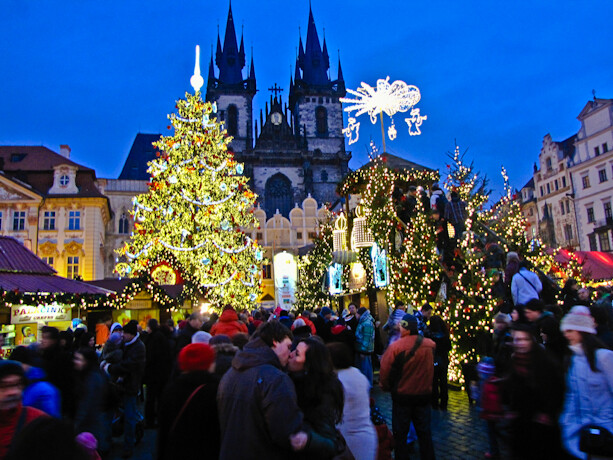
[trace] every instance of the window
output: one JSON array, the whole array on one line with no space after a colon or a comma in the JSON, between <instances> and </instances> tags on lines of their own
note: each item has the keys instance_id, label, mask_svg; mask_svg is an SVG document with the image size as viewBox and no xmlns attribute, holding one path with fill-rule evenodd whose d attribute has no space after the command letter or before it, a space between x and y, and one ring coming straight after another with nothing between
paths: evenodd
<instances>
[{"instance_id":1,"label":"window","mask_svg":"<svg viewBox=\"0 0 613 460\"><path fill-rule=\"evenodd\" d=\"M261 242L263 239L263 233L261 232L257 232L256 235L256 239Z\"/></svg>"},{"instance_id":2,"label":"window","mask_svg":"<svg viewBox=\"0 0 613 460\"><path fill-rule=\"evenodd\" d=\"M122 213L119 219L118 226L118 233L121 234L128 234L129 221L125 213Z\"/></svg>"},{"instance_id":3,"label":"window","mask_svg":"<svg viewBox=\"0 0 613 460\"><path fill-rule=\"evenodd\" d=\"M534 209L532 208L530 208L529 212L529 216L533 216L534 212Z\"/></svg>"},{"instance_id":4,"label":"window","mask_svg":"<svg viewBox=\"0 0 613 460\"><path fill-rule=\"evenodd\" d=\"M272 216L276 214L277 209L281 215L288 216L292 208L292 202L293 194L290 180L284 175L280 173L277 173L266 181L264 197L264 206L267 216Z\"/></svg>"},{"instance_id":5,"label":"window","mask_svg":"<svg viewBox=\"0 0 613 460\"><path fill-rule=\"evenodd\" d=\"M59 180L60 184L60 185L64 187L68 185L69 181L69 176L67 175L62 175Z\"/></svg>"},{"instance_id":6,"label":"window","mask_svg":"<svg viewBox=\"0 0 613 460\"><path fill-rule=\"evenodd\" d=\"M613 218L612 208L611 206L611 202L607 202L603 204L604 210L604 214L606 219L609 220Z\"/></svg>"},{"instance_id":7,"label":"window","mask_svg":"<svg viewBox=\"0 0 613 460\"><path fill-rule=\"evenodd\" d=\"M559 186L557 178L554 182L554 187L556 191L559 189Z\"/></svg>"},{"instance_id":8,"label":"window","mask_svg":"<svg viewBox=\"0 0 613 460\"><path fill-rule=\"evenodd\" d=\"M598 235L600 247L600 250L603 251L607 252L611 250L609 235L608 231L601 233L598 234Z\"/></svg>"},{"instance_id":9,"label":"window","mask_svg":"<svg viewBox=\"0 0 613 460\"><path fill-rule=\"evenodd\" d=\"M550 185L548 182L546 185L547 192L548 194L552 192L551 191Z\"/></svg>"},{"instance_id":10,"label":"window","mask_svg":"<svg viewBox=\"0 0 613 460\"><path fill-rule=\"evenodd\" d=\"M271 266L270 264L265 264L263 265L262 266L262 278L265 279L272 279Z\"/></svg>"},{"instance_id":11,"label":"window","mask_svg":"<svg viewBox=\"0 0 613 460\"><path fill-rule=\"evenodd\" d=\"M25 215L26 215L25 211L14 211L13 220L13 231L18 231L25 230Z\"/></svg>"},{"instance_id":12,"label":"window","mask_svg":"<svg viewBox=\"0 0 613 460\"><path fill-rule=\"evenodd\" d=\"M566 202L566 212L569 213L570 213L570 202L568 199Z\"/></svg>"},{"instance_id":13,"label":"window","mask_svg":"<svg viewBox=\"0 0 613 460\"><path fill-rule=\"evenodd\" d=\"M602 151L603 153L608 152L608 145L606 142L602 144Z\"/></svg>"},{"instance_id":14,"label":"window","mask_svg":"<svg viewBox=\"0 0 613 460\"><path fill-rule=\"evenodd\" d=\"M590 176L586 175L582 177L582 181L583 189L591 188L590 187L590 182L589 177Z\"/></svg>"},{"instance_id":15,"label":"window","mask_svg":"<svg viewBox=\"0 0 613 460\"><path fill-rule=\"evenodd\" d=\"M560 205L561 213L563 216L565 213L565 208L563 200L561 203L560 201Z\"/></svg>"},{"instance_id":16,"label":"window","mask_svg":"<svg viewBox=\"0 0 613 460\"><path fill-rule=\"evenodd\" d=\"M68 229L71 230L80 230L80 211L69 211L69 224Z\"/></svg>"},{"instance_id":17,"label":"window","mask_svg":"<svg viewBox=\"0 0 613 460\"><path fill-rule=\"evenodd\" d=\"M67 259L67 278L71 279L75 279L79 274L79 257L77 256L69 256Z\"/></svg>"},{"instance_id":18,"label":"window","mask_svg":"<svg viewBox=\"0 0 613 460\"><path fill-rule=\"evenodd\" d=\"M3 218L3 214L0 210L0 230L2 230L2 222Z\"/></svg>"},{"instance_id":19,"label":"window","mask_svg":"<svg viewBox=\"0 0 613 460\"><path fill-rule=\"evenodd\" d=\"M552 168L552 162L551 158L547 158L546 161L546 168L549 172Z\"/></svg>"},{"instance_id":20,"label":"window","mask_svg":"<svg viewBox=\"0 0 613 460\"><path fill-rule=\"evenodd\" d=\"M297 232L296 237L299 241L300 240L303 238L303 233L301 232Z\"/></svg>"},{"instance_id":21,"label":"window","mask_svg":"<svg viewBox=\"0 0 613 460\"><path fill-rule=\"evenodd\" d=\"M54 257L42 257L41 260L50 266L53 267L54 263Z\"/></svg>"},{"instance_id":22,"label":"window","mask_svg":"<svg viewBox=\"0 0 613 460\"><path fill-rule=\"evenodd\" d=\"M327 115L327 111L324 106L317 107L315 112L316 122L316 134L320 135L324 135L328 133Z\"/></svg>"},{"instance_id":23,"label":"window","mask_svg":"<svg viewBox=\"0 0 613 460\"><path fill-rule=\"evenodd\" d=\"M323 170L321 173L321 182L327 182L328 180L328 174L326 170Z\"/></svg>"},{"instance_id":24,"label":"window","mask_svg":"<svg viewBox=\"0 0 613 460\"><path fill-rule=\"evenodd\" d=\"M564 227L564 231L565 239L567 242L571 241L573 237L572 227L570 224L566 224Z\"/></svg>"},{"instance_id":25,"label":"window","mask_svg":"<svg viewBox=\"0 0 613 460\"><path fill-rule=\"evenodd\" d=\"M543 196L544 194L543 188L544 187L540 186L540 195Z\"/></svg>"},{"instance_id":26,"label":"window","mask_svg":"<svg viewBox=\"0 0 613 460\"><path fill-rule=\"evenodd\" d=\"M598 250L596 242L596 235L593 233L589 235L588 236L590 251L596 251Z\"/></svg>"},{"instance_id":27,"label":"window","mask_svg":"<svg viewBox=\"0 0 613 460\"><path fill-rule=\"evenodd\" d=\"M562 177L562 186L563 188L566 187L566 177Z\"/></svg>"},{"instance_id":28,"label":"window","mask_svg":"<svg viewBox=\"0 0 613 460\"><path fill-rule=\"evenodd\" d=\"M588 209L587 207L587 219L588 223L593 223L595 220L593 207L589 207Z\"/></svg>"},{"instance_id":29,"label":"window","mask_svg":"<svg viewBox=\"0 0 613 460\"><path fill-rule=\"evenodd\" d=\"M317 237L317 233L315 232L308 232L307 236L308 236L309 239L315 239Z\"/></svg>"},{"instance_id":30,"label":"window","mask_svg":"<svg viewBox=\"0 0 613 460\"><path fill-rule=\"evenodd\" d=\"M606 181L607 181L607 174L605 169L602 169L598 171L599 178L599 182L602 183Z\"/></svg>"},{"instance_id":31,"label":"window","mask_svg":"<svg viewBox=\"0 0 613 460\"><path fill-rule=\"evenodd\" d=\"M238 132L238 108L234 105L229 105L227 111L227 117L226 128L229 135L233 136L237 136Z\"/></svg>"},{"instance_id":32,"label":"window","mask_svg":"<svg viewBox=\"0 0 613 460\"><path fill-rule=\"evenodd\" d=\"M600 150L598 146L597 146L593 148L595 149L594 150L595 156L599 156L600 154Z\"/></svg>"},{"instance_id":33,"label":"window","mask_svg":"<svg viewBox=\"0 0 613 460\"><path fill-rule=\"evenodd\" d=\"M55 230L55 211L45 211L43 217L43 230Z\"/></svg>"}]
</instances>

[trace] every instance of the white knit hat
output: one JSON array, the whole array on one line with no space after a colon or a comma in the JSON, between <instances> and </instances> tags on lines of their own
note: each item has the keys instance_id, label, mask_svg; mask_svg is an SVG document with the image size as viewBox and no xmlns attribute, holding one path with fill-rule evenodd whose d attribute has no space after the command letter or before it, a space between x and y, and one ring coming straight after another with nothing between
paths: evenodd
<instances>
[{"instance_id":1,"label":"white knit hat","mask_svg":"<svg viewBox=\"0 0 613 460\"><path fill-rule=\"evenodd\" d=\"M596 334L595 322L588 308L584 306L574 306L562 320L560 326L560 330L563 331L571 330L593 334Z\"/></svg>"}]
</instances>

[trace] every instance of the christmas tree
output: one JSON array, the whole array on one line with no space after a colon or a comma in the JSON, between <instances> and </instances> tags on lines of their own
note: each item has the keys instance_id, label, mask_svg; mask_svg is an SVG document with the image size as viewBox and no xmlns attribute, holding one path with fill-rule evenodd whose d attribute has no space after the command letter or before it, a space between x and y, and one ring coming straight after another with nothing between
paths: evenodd
<instances>
[{"instance_id":1,"label":"christmas tree","mask_svg":"<svg viewBox=\"0 0 613 460\"><path fill-rule=\"evenodd\" d=\"M131 238L120 251L129 261L117 267L121 274L134 276L151 269L151 261L168 252L197 284L197 289L219 309L228 303L238 308L252 306L260 294L259 266L263 257L263 250L240 229L252 229L258 225L253 213L253 207L256 197L246 184L248 180L243 174L243 165L235 161L228 148L231 139L215 117L216 106L202 100L201 93L197 91L176 102L177 112L169 115L175 135L162 137L155 145L159 151L158 158L150 162L148 171L151 176L148 193L133 199L135 227Z\"/></svg>"}]
</instances>

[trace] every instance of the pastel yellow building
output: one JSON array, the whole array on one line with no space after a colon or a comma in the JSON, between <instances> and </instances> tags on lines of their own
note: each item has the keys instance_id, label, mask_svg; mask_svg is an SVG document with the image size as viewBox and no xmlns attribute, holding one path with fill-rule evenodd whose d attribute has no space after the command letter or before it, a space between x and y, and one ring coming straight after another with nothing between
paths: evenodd
<instances>
[{"instance_id":1,"label":"pastel yellow building","mask_svg":"<svg viewBox=\"0 0 613 460\"><path fill-rule=\"evenodd\" d=\"M108 199L97 189L95 171L70 160L70 148L66 145L61 145L59 154L43 146L0 146L0 234L15 237L56 270L62 276L87 280L104 278L104 265L105 227L111 216Z\"/></svg>"}]
</instances>

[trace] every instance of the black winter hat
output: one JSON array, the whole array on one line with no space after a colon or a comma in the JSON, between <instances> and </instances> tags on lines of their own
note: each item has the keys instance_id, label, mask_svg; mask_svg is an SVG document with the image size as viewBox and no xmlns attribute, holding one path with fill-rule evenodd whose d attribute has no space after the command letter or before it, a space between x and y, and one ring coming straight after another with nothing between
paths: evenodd
<instances>
[{"instance_id":1,"label":"black winter hat","mask_svg":"<svg viewBox=\"0 0 613 460\"><path fill-rule=\"evenodd\" d=\"M127 333L131 335L136 335L138 331L137 327L139 323L135 320L131 320L125 325L123 329L124 333Z\"/></svg>"},{"instance_id":2,"label":"black winter hat","mask_svg":"<svg viewBox=\"0 0 613 460\"><path fill-rule=\"evenodd\" d=\"M12 375L17 375L23 378L24 372L22 365L18 362L13 360L0 360L0 379Z\"/></svg>"}]
</instances>

